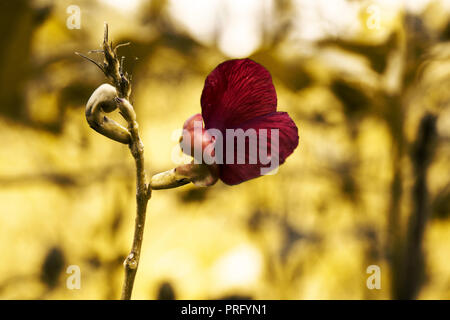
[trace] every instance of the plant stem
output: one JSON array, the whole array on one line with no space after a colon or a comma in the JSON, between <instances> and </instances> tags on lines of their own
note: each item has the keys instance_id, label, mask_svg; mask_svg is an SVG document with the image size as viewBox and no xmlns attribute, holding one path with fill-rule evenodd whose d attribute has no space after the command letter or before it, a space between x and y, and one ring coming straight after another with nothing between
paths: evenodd
<instances>
[{"instance_id":1,"label":"plant stem","mask_svg":"<svg viewBox=\"0 0 450 320\"><path fill-rule=\"evenodd\" d=\"M123 69L124 57L118 58L117 48L130 44L128 43L120 44L113 47L113 43L108 41L108 26L105 22L103 45L103 50L95 50L104 54L104 60L102 64L79 53L75 53L95 64L108 78L114 87L110 85L102 85L95 91L88 102L86 110L86 117L90 126L99 133L111 139L128 145L136 164L136 194L137 212L135 220L135 227L133 241L131 250L124 262L124 279L121 296L121 300L130 300L140 259L146 215L147 205L152 193L152 186L147 181L147 177L144 165L144 146L141 140L135 111L129 100L131 89L130 77ZM155 176L152 180L156 189L174 188L190 182L189 178L178 174L175 169ZM104 112L111 112L118 106L120 113L127 122L128 128L126 129L104 115Z\"/></svg>"},{"instance_id":2,"label":"plant stem","mask_svg":"<svg viewBox=\"0 0 450 320\"><path fill-rule=\"evenodd\" d=\"M131 299L132 291L137 270L139 263L143 238L146 215L147 204L151 195L151 188L147 183L147 179L144 164L144 146L139 135L139 128L134 110L132 106L128 101L131 91L131 85L127 73L123 73L123 58L119 59L117 53L117 48L121 46L120 44L113 48L111 43L108 42L108 27L106 23L105 26L103 48L105 59L104 66L105 74L112 80L120 98L124 98L127 100L119 99L119 108L122 115L127 121L128 125L128 130L131 136L131 140L129 146L131 153L135 161L136 169L136 196L137 212L135 220L135 228L132 246L131 250L124 262L124 272L125 272L121 298L123 300L127 300Z\"/></svg>"},{"instance_id":3,"label":"plant stem","mask_svg":"<svg viewBox=\"0 0 450 320\"><path fill-rule=\"evenodd\" d=\"M136 168L136 191L137 213L135 221L135 228L132 248L130 253L124 262L125 277L122 289L121 300L127 300L131 299L132 290L140 258L141 249L146 216L147 203L151 195L151 189L145 180L147 180L144 165L144 147L139 135L137 121L132 121L129 125L129 130L132 137L132 141L130 145L130 150L135 160Z\"/></svg>"},{"instance_id":4,"label":"plant stem","mask_svg":"<svg viewBox=\"0 0 450 320\"><path fill-rule=\"evenodd\" d=\"M140 258L145 223L147 204L151 195L151 187L147 183L147 179L144 164L144 146L140 138L136 116L133 106L128 102L131 92L131 84L128 74L123 72L123 62L124 58L119 58L116 50L120 47L128 44L120 44L113 47L112 42L108 42L108 26L105 22L103 45L103 49L104 59L103 64L98 63L91 59L80 54L79 55L92 62L103 71L106 76L110 79L116 90L117 94L116 102L120 110L121 114L128 123L128 130L131 138L128 144L136 166L136 191L137 213L135 221L135 228L132 246L131 250L124 262L124 270L125 274L123 283L121 299L126 300L131 299L132 291L137 270ZM124 143L125 139L113 139L115 140ZM101 133L109 137L109 136L99 131Z\"/></svg>"}]
</instances>

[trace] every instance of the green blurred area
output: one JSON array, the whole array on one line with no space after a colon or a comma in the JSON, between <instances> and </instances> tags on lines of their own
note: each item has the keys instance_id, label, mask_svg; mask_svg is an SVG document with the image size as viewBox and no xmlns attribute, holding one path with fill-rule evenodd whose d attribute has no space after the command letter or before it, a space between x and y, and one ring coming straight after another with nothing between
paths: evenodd
<instances>
[{"instance_id":1,"label":"green blurred area","mask_svg":"<svg viewBox=\"0 0 450 320\"><path fill-rule=\"evenodd\" d=\"M370 28L367 8L377 1L347 1L360 6L356 32L329 34L310 42L295 37L296 5L302 1L273 1L271 21L261 20L261 43L250 57L270 70L278 95L279 110L288 112L299 127L300 145L276 173L231 187L220 182L209 188L198 188L191 185L172 190L155 191L149 203L141 261L132 298L140 299L210 299L239 297L257 299L386 299L395 298L450 299L450 14L439 1L430 1L424 10L415 14L403 9L385 14L381 2L381 26L375 29ZM90 130L84 117L84 106L93 90L106 80L99 69L74 54L100 48L104 20L110 24L110 37L116 43L131 41L131 45L118 50L125 58L125 67L133 76L132 101L136 109L145 151L147 169L151 175L174 167L173 155L182 155L176 148L179 136L173 134L191 114L200 112L200 97L206 75L219 63L230 58L218 47L219 28L213 41L201 41L179 24L168 9L175 1L143 1L135 12L122 12L103 1L31 1L19 0L0 3L0 30L4 30L0 47L0 136L0 299L118 299L123 278L122 262L131 246L135 212L134 164L127 148ZM381 290L368 290L366 268L371 265L381 266ZM81 267L81 290L68 290L66 285L68 265ZM67 29L67 7L73 3L81 8L81 29ZM328 21L317 20L317 28ZM100 61L101 55L89 56Z\"/></svg>"}]
</instances>

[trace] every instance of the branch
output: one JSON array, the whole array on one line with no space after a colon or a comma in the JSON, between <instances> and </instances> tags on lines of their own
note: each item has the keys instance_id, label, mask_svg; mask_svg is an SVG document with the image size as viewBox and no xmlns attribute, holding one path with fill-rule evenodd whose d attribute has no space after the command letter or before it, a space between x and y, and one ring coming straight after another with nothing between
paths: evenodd
<instances>
[{"instance_id":1,"label":"branch","mask_svg":"<svg viewBox=\"0 0 450 320\"><path fill-rule=\"evenodd\" d=\"M125 277L122 289L122 300L129 300L131 297L134 281L140 257L146 214L147 204L151 196L151 188L147 183L147 179L144 164L144 146L140 138L138 128L138 124L134 117L128 120L128 129L131 135L131 142L129 145L132 156L135 160L136 170L136 191L137 213L135 221L135 229L132 248L130 253L124 262ZM128 107L132 108L128 101L120 98L119 108L126 119Z\"/></svg>"},{"instance_id":2,"label":"branch","mask_svg":"<svg viewBox=\"0 0 450 320\"><path fill-rule=\"evenodd\" d=\"M133 107L128 100L131 93L131 86L129 75L123 72L123 57L119 59L117 52L118 47L128 44L120 44L115 47L108 40L108 26L105 22L103 48L100 52L104 55L103 65L85 56L77 54L92 62L103 71L107 78L112 82L113 86L105 84L99 87L93 94L89 100L86 109L86 117L89 124L93 129L109 138L122 143L128 144L136 166L136 191L137 213L135 221L135 228L133 241L131 250L124 262L125 277L123 285L121 298L125 300L131 299L132 291L137 270L140 258L146 214L147 204L151 196L151 188L147 183L147 179L144 164L144 146L139 135L138 124L136 120L136 115ZM127 128L122 127L117 123L103 115L104 112L111 112L118 108L122 116L127 122Z\"/></svg>"}]
</instances>

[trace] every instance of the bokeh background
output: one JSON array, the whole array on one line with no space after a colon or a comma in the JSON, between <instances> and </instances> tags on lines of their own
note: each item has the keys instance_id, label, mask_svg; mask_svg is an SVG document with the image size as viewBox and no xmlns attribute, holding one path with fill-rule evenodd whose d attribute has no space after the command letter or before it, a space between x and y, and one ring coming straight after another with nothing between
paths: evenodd
<instances>
[{"instance_id":1,"label":"bokeh background","mask_svg":"<svg viewBox=\"0 0 450 320\"><path fill-rule=\"evenodd\" d=\"M133 100L145 146L146 168L151 175L175 167L172 157L178 136L172 134L191 115L200 111L200 97L206 75L219 63L230 58L248 57L264 65L272 74L279 101L279 110L288 112L299 127L300 145L276 174L231 187L220 182L209 188L198 188L191 185L167 191L155 191L149 205L140 267L137 275L133 299L206 299L229 298L273 299L450 299L450 1L240 0L127 0L33 1L0 1L0 140L0 299L118 299L123 278L122 263L131 245L135 215L134 164L127 147L107 139L89 128L84 117L84 106L93 90L106 80L98 68L74 54L100 48L104 20L110 24L110 38L116 43L131 41L131 45L118 50L125 57L125 67L133 76ZM78 265L81 271L81 290L70 290L66 288L67 266ZM381 290L368 290L366 268L372 264L381 267ZM68 5L79 5L81 16L80 30L67 28ZM101 62L101 56L94 53L88 56Z\"/></svg>"}]
</instances>

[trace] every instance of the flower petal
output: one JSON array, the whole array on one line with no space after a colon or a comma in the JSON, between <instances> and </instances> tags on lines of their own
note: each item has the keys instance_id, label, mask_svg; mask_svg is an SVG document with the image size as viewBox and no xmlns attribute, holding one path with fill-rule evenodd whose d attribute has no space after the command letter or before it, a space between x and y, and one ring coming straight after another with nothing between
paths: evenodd
<instances>
[{"instance_id":1,"label":"flower petal","mask_svg":"<svg viewBox=\"0 0 450 320\"><path fill-rule=\"evenodd\" d=\"M220 167L220 179L225 183L229 185L234 185L260 176L267 173L269 167L273 170L286 161L286 158L292 153L299 143L298 128L286 112L273 112L273 113L256 118L246 122L233 129L243 129L245 133L249 129L255 129L256 134L246 140L244 154L240 155L245 158L245 164L236 163L240 154L236 138L234 142L234 151L232 163L226 163L232 161L226 161L227 154L225 146L224 149L224 163ZM249 147L251 143L256 143L256 152L249 152ZM261 153L270 155L266 163ZM230 137L225 136L225 141L224 146L228 144ZM263 143L267 143L266 152L264 152ZM266 129L268 135L264 136L264 131L260 129ZM276 141L276 133L278 133L278 141ZM253 160L254 164L249 162ZM273 135L274 141L271 140ZM272 129L279 129L278 131Z\"/></svg>"},{"instance_id":2,"label":"flower petal","mask_svg":"<svg viewBox=\"0 0 450 320\"><path fill-rule=\"evenodd\" d=\"M203 127L203 119L201 114L195 114L186 120L183 126L183 130L182 137L180 141L180 146L183 152L188 155L196 158L201 163L203 156L203 151L208 145L213 143L212 137L209 134Z\"/></svg>"},{"instance_id":3,"label":"flower petal","mask_svg":"<svg viewBox=\"0 0 450 320\"><path fill-rule=\"evenodd\" d=\"M239 59L226 61L217 66L207 77L201 98L202 113L206 129L213 128L221 130L232 127L256 117L276 111L277 101L276 91L273 85L270 73L261 65L249 59Z\"/></svg>"}]
</instances>

